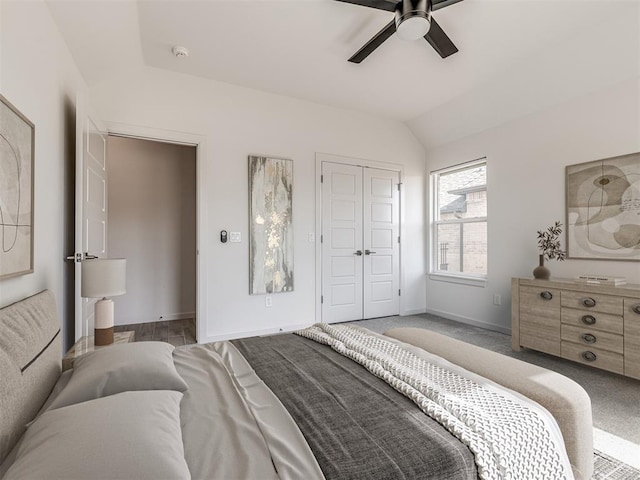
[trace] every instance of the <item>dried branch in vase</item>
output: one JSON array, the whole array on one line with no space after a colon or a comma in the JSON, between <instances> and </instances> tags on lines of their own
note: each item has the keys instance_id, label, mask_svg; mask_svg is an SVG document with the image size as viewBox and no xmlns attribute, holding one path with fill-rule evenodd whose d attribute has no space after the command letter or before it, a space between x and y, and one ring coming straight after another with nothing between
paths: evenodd
<instances>
[{"instance_id":1,"label":"dried branch in vase","mask_svg":"<svg viewBox=\"0 0 640 480\"><path fill-rule=\"evenodd\" d=\"M566 257L566 251L562 250L561 247L559 237L562 233L562 223L556 220L555 224L547 228L547 230L537 232L538 238L538 245L541 252L547 260L555 259L562 262Z\"/></svg>"}]
</instances>

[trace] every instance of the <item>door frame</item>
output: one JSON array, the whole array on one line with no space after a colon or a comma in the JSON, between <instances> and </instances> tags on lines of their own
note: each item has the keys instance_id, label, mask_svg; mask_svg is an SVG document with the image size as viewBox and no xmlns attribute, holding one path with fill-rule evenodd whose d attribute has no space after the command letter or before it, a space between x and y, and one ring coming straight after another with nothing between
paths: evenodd
<instances>
[{"instance_id":1,"label":"door frame","mask_svg":"<svg viewBox=\"0 0 640 480\"><path fill-rule=\"evenodd\" d=\"M207 178L206 145L207 136L203 135L121 123L104 121L108 135L139 139L180 145L193 146L196 150L196 335L198 344L208 338L207 329L207 279L206 270L208 249L205 234L208 230L207 223L205 192L203 181Z\"/></svg>"},{"instance_id":2,"label":"door frame","mask_svg":"<svg viewBox=\"0 0 640 480\"><path fill-rule=\"evenodd\" d=\"M320 235L322 235L322 183L321 179L322 171L322 163L326 162L363 167L368 167L398 172L400 185L403 185L404 169L403 165L324 153L316 152L315 156L316 214L315 229L316 233L315 252L315 270L316 274L315 281L316 290L315 315L316 322L323 322L322 315L322 305L321 301L323 280L322 255L322 245ZM399 210L400 214L399 223L400 240L399 249L399 290L404 291L403 263L404 227L404 188L400 187L399 196ZM399 303L399 315L405 315L404 296L400 294Z\"/></svg>"}]
</instances>

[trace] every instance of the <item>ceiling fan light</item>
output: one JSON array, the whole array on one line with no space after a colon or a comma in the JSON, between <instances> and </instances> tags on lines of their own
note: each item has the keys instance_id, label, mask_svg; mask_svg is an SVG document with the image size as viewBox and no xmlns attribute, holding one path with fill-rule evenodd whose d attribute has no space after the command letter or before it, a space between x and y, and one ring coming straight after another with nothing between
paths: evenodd
<instances>
[{"instance_id":1,"label":"ceiling fan light","mask_svg":"<svg viewBox=\"0 0 640 480\"><path fill-rule=\"evenodd\" d=\"M396 30L399 37L404 40L413 41L424 37L428 32L430 28L430 20L424 16L416 15L405 19L398 22L396 19Z\"/></svg>"}]
</instances>

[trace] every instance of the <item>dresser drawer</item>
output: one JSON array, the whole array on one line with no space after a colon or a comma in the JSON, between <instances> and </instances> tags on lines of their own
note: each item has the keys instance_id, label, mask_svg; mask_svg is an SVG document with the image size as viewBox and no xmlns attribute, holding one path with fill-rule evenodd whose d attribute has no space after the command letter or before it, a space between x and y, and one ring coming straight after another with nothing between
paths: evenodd
<instances>
[{"instance_id":1,"label":"dresser drawer","mask_svg":"<svg viewBox=\"0 0 640 480\"><path fill-rule=\"evenodd\" d=\"M519 345L554 355L560 355L560 290L522 286L520 290L520 304Z\"/></svg>"},{"instance_id":2,"label":"dresser drawer","mask_svg":"<svg viewBox=\"0 0 640 480\"><path fill-rule=\"evenodd\" d=\"M558 334L553 335L546 332L538 331L534 329L521 327L519 342L521 346L552 355L559 356L561 351L560 344L560 339Z\"/></svg>"},{"instance_id":3,"label":"dresser drawer","mask_svg":"<svg viewBox=\"0 0 640 480\"><path fill-rule=\"evenodd\" d=\"M566 341L561 341L561 356L566 359L575 361L584 364L610 371L620 374L624 374L624 364L623 355L597 348L582 345Z\"/></svg>"},{"instance_id":4,"label":"dresser drawer","mask_svg":"<svg viewBox=\"0 0 640 480\"><path fill-rule=\"evenodd\" d=\"M640 379L640 314L636 311L640 306L640 300L626 298L624 301L624 340L625 356L624 361L625 375L638 379Z\"/></svg>"},{"instance_id":5,"label":"dresser drawer","mask_svg":"<svg viewBox=\"0 0 640 480\"><path fill-rule=\"evenodd\" d=\"M624 298L624 312L625 318L628 317L640 321L640 299L628 298Z\"/></svg>"},{"instance_id":6,"label":"dresser drawer","mask_svg":"<svg viewBox=\"0 0 640 480\"><path fill-rule=\"evenodd\" d=\"M562 341L567 341L578 344L583 345L588 348L592 347L609 351L623 355L623 335L593 330L586 328L563 324L561 327L561 337Z\"/></svg>"},{"instance_id":7,"label":"dresser drawer","mask_svg":"<svg viewBox=\"0 0 640 480\"><path fill-rule=\"evenodd\" d=\"M520 299L520 313L532 313L539 315L550 317L556 317L559 312L560 306L560 299L561 295L559 290L541 287L522 286L519 291Z\"/></svg>"},{"instance_id":8,"label":"dresser drawer","mask_svg":"<svg viewBox=\"0 0 640 480\"><path fill-rule=\"evenodd\" d=\"M581 310L569 308L562 308L561 313L561 317L562 323L619 334L623 334L623 317L618 315L614 315L598 312Z\"/></svg>"},{"instance_id":9,"label":"dresser drawer","mask_svg":"<svg viewBox=\"0 0 640 480\"><path fill-rule=\"evenodd\" d=\"M561 296L561 303L563 307L613 314L614 315L623 315L623 298L614 296L570 291L562 291Z\"/></svg>"}]
</instances>

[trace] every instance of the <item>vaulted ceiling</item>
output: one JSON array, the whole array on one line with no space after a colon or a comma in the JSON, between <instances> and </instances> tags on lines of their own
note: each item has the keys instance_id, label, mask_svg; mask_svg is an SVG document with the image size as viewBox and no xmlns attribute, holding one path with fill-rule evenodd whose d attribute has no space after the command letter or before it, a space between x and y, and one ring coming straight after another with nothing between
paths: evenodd
<instances>
[{"instance_id":1,"label":"vaulted ceiling","mask_svg":"<svg viewBox=\"0 0 640 480\"><path fill-rule=\"evenodd\" d=\"M49 7L88 85L93 86L135 68L149 66L194 75L343 108L353 109L406 122L415 129L424 124L441 125L435 112L447 123L465 123L465 118L453 118L457 102L510 89L556 99L559 90L571 96L577 72L590 89L637 74L640 37L640 2L633 0L465 0L433 13L435 18L460 50L444 60L422 39L411 43L393 36L359 65L346 60L393 17L391 13L332 0L164 0L160 1L108 0L48 0ZM616 69L616 78L603 77L597 71L596 80L585 78L584 69ZM185 59L175 58L170 51L173 45L187 46L191 55ZM571 58L561 58L568 52L573 52ZM509 104L498 108L509 110Z\"/></svg>"}]
</instances>

